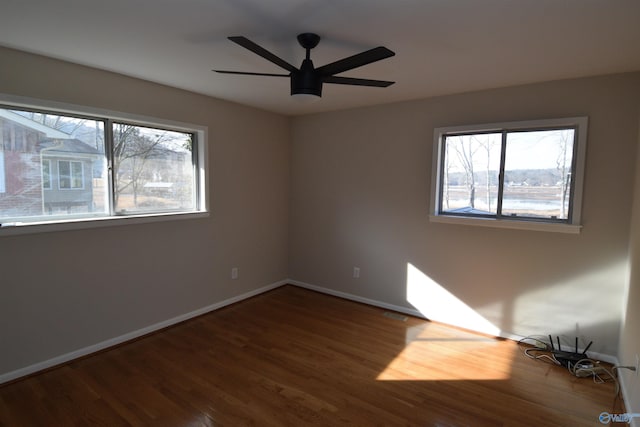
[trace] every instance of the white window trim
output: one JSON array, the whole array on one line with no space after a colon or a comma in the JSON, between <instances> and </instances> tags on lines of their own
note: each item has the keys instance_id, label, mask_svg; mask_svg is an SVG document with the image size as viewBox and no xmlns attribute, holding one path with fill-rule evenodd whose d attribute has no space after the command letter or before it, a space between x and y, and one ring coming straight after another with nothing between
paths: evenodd
<instances>
[{"instance_id":1,"label":"white window trim","mask_svg":"<svg viewBox=\"0 0 640 427\"><path fill-rule=\"evenodd\" d=\"M5 171L5 164L4 151L0 149L0 193L4 193L6 192Z\"/></svg>"},{"instance_id":2,"label":"white window trim","mask_svg":"<svg viewBox=\"0 0 640 427\"><path fill-rule=\"evenodd\" d=\"M430 209L429 221L437 223L443 223L526 230L556 232L575 234L579 234L581 230L581 216L587 139L588 117L571 117L567 118L509 122L494 123L475 125L444 127L434 128L434 135L431 186ZM569 223L557 223L538 221L531 219L512 219L471 217L447 215L438 212L441 171L442 142L444 135L456 133L464 133L528 129L556 127L565 127L577 127L577 136L576 169L573 173L574 183L574 190L572 204L572 216Z\"/></svg>"},{"instance_id":3,"label":"white window trim","mask_svg":"<svg viewBox=\"0 0 640 427\"><path fill-rule=\"evenodd\" d=\"M204 218L209 217L210 212L209 189L208 127L191 123L152 117L72 104L0 93L0 104L5 104L18 108L44 109L66 114L83 116L106 117L116 121L120 120L136 125L166 128L173 130L193 133L197 136L196 153L198 161L196 168L196 179L198 183L198 195L199 205L197 210L186 212L174 212L92 217L88 216L74 218L68 215L61 217L48 217L42 221L2 223L0 227L0 237L4 236L84 229L179 220Z\"/></svg>"},{"instance_id":4,"label":"white window trim","mask_svg":"<svg viewBox=\"0 0 640 427\"><path fill-rule=\"evenodd\" d=\"M42 162L41 166L42 172L42 186L43 190L51 190L52 188L52 173L51 166L52 168L52 163L50 159L43 159ZM44 178L45 174L44 171L44 167L45 161L48 165L48 180L49 186L45 186L44 183Z\"/></svg>"}]
</instances>

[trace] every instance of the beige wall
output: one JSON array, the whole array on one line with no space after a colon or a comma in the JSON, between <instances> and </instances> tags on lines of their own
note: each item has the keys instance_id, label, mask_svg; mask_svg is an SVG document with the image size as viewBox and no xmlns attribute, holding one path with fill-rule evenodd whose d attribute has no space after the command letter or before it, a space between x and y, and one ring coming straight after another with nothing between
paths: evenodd
<instances>
[{"instance_id":1,"label":"beige wall","mask_svg":"<svg viewBox=\"0 0 640 427\"><path fill-rule=\"evenodd\" d=\"M287 278L287 249L290 154L289 121L285 117L122 76L6 49L0 49L0 92L192 123L207 126L209 131L210 191L210 218L63 232L0 237L0 375L146 327ZM240 267L240 279L230 281L230 269Z\"/></svg>"},{"instance_id":2,"label":"beige wall","mask_svg":"<svg viewBox=\"0 0 640 427\"><path fill-rule=\"evenodd\" d=\"M407 301L408 279L416 274L440 289L422 296L440 295L452 313L476 312L506 334L554 333L594 340L593 351L617 355L628 276L629 239L632 197L640 201L639 184L633 191L640 97L640 73L547 83L292 118L288 118L135 79L1 48L0 92L195 123L209 127L211 217L202 219L7 237L0 238L0 302L0 375L157 323L289 277L313 285L410 309L423 307L420 300ZM580 235L484 228L428 222L433 127L576 116L590 116L583 215L584 229ZM637 246L638 229L632 228L632 286L620 346L621 361L628 364L639 350ZM230 268L240 266L240 280L230 281ZM361 268L361 278L351 278L353 265ZM464 326L479 329L478 319L470 319Z\"/></svg>"},{"instance_id":3,"label":"beige wall","mask_svg":"<svg viewBox=\"0 0 640 427\"><path fill-rule=\"evenodd\" d=\"M640 168L636 167L635 185L633 195L633 206L630 237L630 249L629 253L630 265L630 282L625 314L622 324L619 358L621 365L636 366L636 358L640 353ZM628 413L640 413L640 372L635 373L624 370L621 373L626 391L625 395ZM634 419L634 426L640 426L640 420ZM640 151L639 149L636 165L640 164ZM638 141L640 147L640 135Z\"/></svg>"},{"instance_id":4,"label":"beige wall","mask_svg":"<svg viewBox=\"0 0 640 427\"><path fill-rule=\"evenodd\" d=\"M397 306L420 309L426 317L438 319L439 314L421 308L431 305L442 307L464 327L482 329L478 314L505 334L560 334L594 341L591 351L616 356L623 302L627 280L627 250L640 100L640 74L622 75L544 83L294 118L292 125L292 179L290 241L290 277L309 284ZM433 134L434 127L580 116L589 116L589 128L583 214L584 227L580 235L477 227L428 222ZM352 279L353 265L361 268L360 279ZM411 286L424 291L407 296Z\"/></svg>"}]
</instances>

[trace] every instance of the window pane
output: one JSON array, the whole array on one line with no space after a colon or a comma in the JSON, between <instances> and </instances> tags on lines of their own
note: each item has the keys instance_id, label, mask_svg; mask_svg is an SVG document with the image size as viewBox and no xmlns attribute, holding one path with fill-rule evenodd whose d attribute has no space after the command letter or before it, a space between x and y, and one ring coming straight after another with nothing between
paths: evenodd
<instances>
[{"instance_id":1,"label":"window pane","mask_svg":"<svg viewBox=\"0 0 640 427\"><path fill-rule=\"evenodd\" d=\"M70 170L70 165L68 161L58 161L58 166L59 188L62 189L71 189Z\"/></svg>"},{"instance_id":2,"label":"window pane","mask_svg":"<svg viewBox=\"0 0 640 427\"><path fill-rule=\"evenodd\" d=\"M503 195L502 215L509 216L556 219L567 219L569 214L569 204L572 175L571 168L573 157L574 129L516 132L507 133L507 141L505 163L505 177Z\"/></svg>"},{"instance_id":3,"label":"window pane","mask_svg":"<svg viewBox=\"0 0 640 427\"><path fill-rule=\"evenodd\" d=\"M115 123L113 128L114 142L114 167L115 211L121 213L152 212L176 210L194 210L196 206L195 199L195 175L192 156L193 134L119 123Z\"/></svg>"},{"instance_id":4,"label":"window pane","mask_svg":"<svg viewBox=\"0 0 640 427\"><path fill-rule=\"evenodd\" d=\"M499 163L500 165L501 133L484 133L482 134L473 134L446 136L444 142L444 156L441 200L443 212L488 215L495 215L497 210Z\"/></svg>"},{"instance_id":5,"label":"window pane","mask_svg":"<svg viewBox=\"0 0 640 427\"><path fill-rule=\"evenodd\" d=\"M42 185L43 189L51 189L51 179L50 164L51 164L49 160L42 160Z\"/></svg>"},{"instance_id":6,"label":"window pane","mask_svg":"<svg viewBox=\"0 0 640 427\"><path fill-rule=\"evenodd\" d=\"M71 188L78 189L82 189L84 184L83 166L83 162L71 162Z\"/></svg>"},{"instance_id":7,"label":"window pane","mask_svg":"<svg viewBox=\"0 0 640 427\"><path fill-rule=\"evenodd\" d=\"M0 193L4 193L6 191L5 182L5 176L4 157L4 153L2 145L0 143Z\"/></svg>"},{"instance_id":8,"label":"window pane","mask_svg":"<svg viewBox=\"0 0 640 427\"><path fill-rule=\"evenodd\" d=\"M94 120L44 113L18 110L0 109L0 150L4 155L5 179L5 192L0 194L0 222L22 221L36 219L46 220L48 216L93 215L105 214L108 210L105 199L107 181L105 177L104 130L103 122Z\"/></svg>"}]
</instances>

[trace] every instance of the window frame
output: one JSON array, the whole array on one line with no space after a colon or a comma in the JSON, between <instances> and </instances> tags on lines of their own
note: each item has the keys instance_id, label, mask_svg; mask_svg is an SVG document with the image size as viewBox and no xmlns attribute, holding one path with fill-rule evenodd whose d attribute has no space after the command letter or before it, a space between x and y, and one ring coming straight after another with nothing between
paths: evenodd
<instances>
[{"instance_id":1,"label":"window frame","mask_svg":"<svg viewBox=\"0 0 640 427\"><path fill-rule=\"evenodd\" d=\"M112 204L109 212L100 215L84 214L79 216L35 217L33 221L0 223L0 236L83 229L174 220L205 218L209 216L209 194L208 127L190 123L116 111L0 93L0 108L28 110L104 122L105 142L105 153L110 150L111 126L114 122L124 122L134 125L193 134L192 162L194 175L195 206L193 210L132 212L125 214L114 212ZM113 199L112 171L113 163L111 156L105 155L105 166L108 172L108 186L106 190L109 198ZM86 170L83 163L83 188ZM64 190L80 190L78 187Z\"/></svg>"},{"instance_id":2,"label":"window frame","mask_svg":"<svg viewBox=\"0 0 640 427\"><path fill-rule=\"evenodd\" d=\"M52 190L52 171L51 169L52 165L52 161L49 159L42 159L41 161L42 185L42 189L45 190ZM45 169L44 166L46 161L47 166L48 164L46 173L45 174ZM47 187L44 182L48 183ZM45 178L45 177L47 178L45 182Z\"/></svg>"},{"instance_id":3,"label":"window frame","mask_svg":"<svg viewBox=\"0 0 640 427\"><path fill-rule=\"evenodd\" d=\"M587 116L565 118L493 123L474 125L439 127L434 129L430 209L429 220L433 222L490 227L544 231L578 234L582 228L581 219L588 122ZM568 220L563 220L529 217L515 217L504 215L471 215L462 213L442 212L442 198L444 159L444 141L446 136L471 134L492 133L528 132L560 129L571 128L575 129L574 144L574 155L572 161L572 186L570 192L570 204ZM501 178L499 188L501 198L502 194L505 141L503 141L501 151L502 157L500 167Z\"/></svg>"},{"instance_id":4,"label":"window frame","mask_svg":"<svg viewBox=\"0 0 640 427\"><path fill-rule=\"evenodd\" d=\"M0 194L5 193L6 191L6 187L5 168L5 161L4 150L0 148Z\"/></svg>"}]
</instances>

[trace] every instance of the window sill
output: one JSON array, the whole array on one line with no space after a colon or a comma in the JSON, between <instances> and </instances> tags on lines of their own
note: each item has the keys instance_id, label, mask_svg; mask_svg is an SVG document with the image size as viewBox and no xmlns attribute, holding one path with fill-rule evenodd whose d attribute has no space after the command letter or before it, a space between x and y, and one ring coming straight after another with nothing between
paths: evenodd
<instances>
[{"instance_id":1,"label":"window sill","mask_svg":"<svg viewBox=\"0 0 640 427\"><path fill-rule=\"evenodd\" d=\"M452 216L440 215L429 215L430 222L477 226L499 228L536 231L564 233L571 234L579 234L582 227L581 225L575 225L555 223L550 223L530 221L521 221L500 219L488 218L476 218Z\"/></svg>"},{"instance_id":2,"label":"window sill","mask_svg":"<svg viewBox=\"0 0 640 427\"><path fill-rule=\"evenodd\" d=\"M197 212L191 212L169 213L123 216L112 216L93 218L85 218L49 221L18 223L10 223L0 227L0 237L16 235L86 229L158 222L178 220L205 218L209 217L209 212L199 211Z\"/></svg>"}]
</instances>

